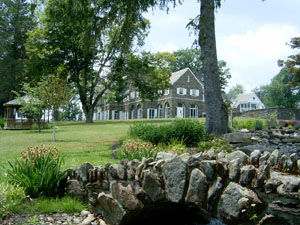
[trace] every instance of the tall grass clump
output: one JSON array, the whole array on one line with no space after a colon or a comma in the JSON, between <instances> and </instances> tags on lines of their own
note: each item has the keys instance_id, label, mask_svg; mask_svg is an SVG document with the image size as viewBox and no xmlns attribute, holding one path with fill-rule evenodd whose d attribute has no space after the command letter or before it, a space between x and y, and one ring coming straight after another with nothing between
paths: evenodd
<instances>
[{"instance_id":1,"label":"tall grass clump","mask_svg":"<svg viewBox=\"0 0 300 225\"><path fill-rule=\"evenodd\" d=\"M46 147L43 145L39 147L30 147L26 150L22 151L21 155L22 155L21 159L18 159L13 162L9 162L9 168L7 172L8 181L13 184L18 185L24 189L26 194L34 198L36 197L45 196L49 197L61 195L63 192L64 183L66 178L66 171L61 171L61 167L63 162L63 159L56 147Z\"/></svg>"},{"instance_id":2,"label":"tall grass clump","mask_svg":"<svg viewBox=\"0 0 300 225\"><path fill-rule=\"evenodd\" d=\"M157 145L160 143L170 143L175 140L180 141L187 146L197 146L198 143L205 138L205 129L203 124L199 120L187 119L178 119L167 124L159 125L147 124L145 123L132 125L129 130L129 136L141 139L145 141L150 142L155 145Z\"/></svg>"},{"instance_id":3,"label":"tall grass clump","mask_svg":"<svg viewBox=\"0 0 300 225\"><path fill-rule=\"evenodd\" d=\"M125 141L122 145L117 151L116 153L118 157L120 160L125 159L131 160L136 159L140 160L140 161L144 158L152 158L156 159L156 158L158 151L157 147L150 142L144 142L132 140L127 140L129 141Z\"/></svg>"}]
</instances>

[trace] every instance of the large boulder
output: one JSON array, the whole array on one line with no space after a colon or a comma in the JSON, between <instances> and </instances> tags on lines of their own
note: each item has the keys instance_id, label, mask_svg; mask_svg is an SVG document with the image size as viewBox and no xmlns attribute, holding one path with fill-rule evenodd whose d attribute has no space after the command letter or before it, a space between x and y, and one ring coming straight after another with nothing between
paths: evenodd
<instances>
[{"instance_id":1,"label":"large boulder","mask_svg":"<svg viewBox=\"0 0 300 225\"><path fill-rule=\"evenodd\" d=\"M110 224L120 224L126 212L125 211L122 207L121 204L110 195L102 192L98 196L97 202L95 206L95 211L94 213L102 215L105 221Z\"/></svg>"},{"instance_id":2,"label":"large boulder","mask_svg":"<svg viewBox=\"0 0 300 225\"><path fill-rule=\"evenodd\" d=\"M231 181L226 188L221 196L220 200L218 204L218 212L226 224L243 224L243 222L249 222L250 217L256 212L258 212L263 206L263 204L258 197L255 192L240 185Z\"/></svg>"},{"instance_id":3,"label":"large boulder","mask_svg":"<svg viewBox=\"0 0 300 225\"><path fill-rule=\"evenodd\" d=\"M162 168L162 173L165 183L165 187L166 195L167 199L171 201L172 202L176 202L176 203L182 200L183 199L185 183L186 183L186 173L187 165L181 158L177 157L164 164Z\"/></svg>"},{"instance_id":4,"label":"large boulder","mask_svg":"<svg viewBox=\"0 0 300 225\"><path fill-rule=\"evenodd\" d=\"M187 202L192 202L204 208L204 207L206 203L206 199L208 187L207 179L206 175L199 170L200 169L195 168L191 173L189 186L187 192L185 200Z\"/></svg>"}]
</instances>

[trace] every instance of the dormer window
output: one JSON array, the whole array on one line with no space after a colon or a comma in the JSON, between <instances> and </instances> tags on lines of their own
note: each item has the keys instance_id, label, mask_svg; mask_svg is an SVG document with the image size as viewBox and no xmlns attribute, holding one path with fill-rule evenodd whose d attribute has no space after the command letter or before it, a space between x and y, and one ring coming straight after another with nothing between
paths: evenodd
<instances>
[{"instance_id":1,"label":"dormer window","mask_svg":"<svg viewBox=\"0 0 300 225\"><path fill-rule=\"evenodd\" d=\"M187 76L187 82L190 82L190 76Z\"/></svg>"},{"instance_id":2,"label":"dormer window","mask_svg":"<svg viewBox=\"0 0 300 225\"><path fill-rule=\"evenodd\" d=\"M253 100L255 100L255 97L253 97Z\"/></svg>"}]
</instances>

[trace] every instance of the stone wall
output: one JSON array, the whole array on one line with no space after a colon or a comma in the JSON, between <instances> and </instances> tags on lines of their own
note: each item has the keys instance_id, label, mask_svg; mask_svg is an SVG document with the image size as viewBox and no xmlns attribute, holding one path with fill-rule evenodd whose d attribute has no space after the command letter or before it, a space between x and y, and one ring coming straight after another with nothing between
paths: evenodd
<instances>
[{"instance_id":1,"label":"stone wall","mask_svg":"<svg viewBox=\"0 0 300 225\"><path fill-rule=\"evenodd\" d=\"M258 118L269 119L274 115L276 115L277 119L280 120L300 120L300 110L296 109L280 108L268 108L266 109L261 109L248 111L241 113L235 113L234 117L235 116L239 116L246 117Z\"/></svg>"},{"instance_id":2,"label":"stone wall","mask_svg":"<svg viewBox=\"0 0 300 225\"><path fill-rule=\"evenodd\" d=\"M135 160L131 161L123 160L117 165L107 164L103 167L95 167L87 162L70 173L68 182L70 194L80 195L88 200L91 210L96 214L102 215L107 224L131 224L124 222L130 220L131 215L136 215L141 211L145 214L150 205L162 207L166 203L179 204L187 204L197 208L207 221L217 218L226 224L300 224L300 179L299 175L300 167L300 161L295 155L280 157L278 149L271 153L257 150L251 152L250 156L240 151L235 151L229 154L219 153L212 150L192 155L186 154L179 156L168 153L160 152L155 161L151 158L140 161ZM183 212L180 218L190 219Z\"/></svg>"}]
</instances>

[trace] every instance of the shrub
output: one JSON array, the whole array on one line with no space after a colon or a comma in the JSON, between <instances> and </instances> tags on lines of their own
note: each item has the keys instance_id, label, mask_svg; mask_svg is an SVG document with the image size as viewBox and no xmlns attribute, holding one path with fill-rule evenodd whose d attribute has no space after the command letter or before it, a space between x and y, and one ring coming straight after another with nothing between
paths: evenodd
<instances>
[{"instance_id":1,"label":"shrub","mask_svg":"<svg viewBox=\"0 0 300 225\"><path fill-rule=\"evenodd\" d=\"M161 125L143 124L136 124L130 127L129 132L129 136L138 138L156 145L160 143L169 143L173 140L182 141L184 145L191 146L196 146L198 142L204 139L205 135L205 131L204 126L199 120L185 119L177 119L168 124Z\"/></svg>"},{"instance_id":2,"label":"shrub","mask_svg":"<svg viewBox=\"0 0 300 225\"><path fill-rule=\"evenodd\" d=\"M17 160L13 163L9 162L10 167L7 171L8 179L10 183L18 185L24 189L26 194L32 197L47 196L56 196L63 193L63 183L66 177L66 171L61 171L61 167L63 162L63 158L59 153L57 147L50 147L46 148L43 144L41 147L29 147L27 151L22 151L22 158L19 160Z\"/></svg>"},{"instance_id":3,"label":"shrub","mask_svg":"<svg viewBox=\"0 0 300 225\"><path fill-rule=\"evenodd\" d=\"M262 130L263 128L263 121L261 120L256 120L255 123L255 130Z\"/></svg>"},{"instance_id":4,"label":"shrub","mask_svg":"<svg viewBox=\"0 0 300 225\"><path fill-rule=\"evenodd\" d=\"M228 152L228 153L232 152L232 150L229 144L224 140L220 138L215 137L211 137L211 139L209 140L204 141L200 142L198 148L199 146L199 152L204 152L209 150L212 149L216 150L218 152Z\"/></svg>"},{"instance_id":5,"label":"shrub","mask_svg":"<svg viewBox=\"0 0 300 225\"><path fill-rule=\"evenodd\" d=\"M0 128L3 128L4 126L4 118L0 118Z\"/></svg>"},{"instance_id":6,"label":"shrub","mask_svg":"<svg viewBox=\"0 0 300 225\"><path fill-rule=\"evenodd\" d=\"M166 148L167 152L175 153L176 154L180 155L188 152L188 150L186 146L184 145L182 141L172 140L171 141Z\"/></svg>"},{"instance_id":7,"label":"shrub","mask_svg":"<svg viewBox=\"0 0 300 225\"><path fill-rule=\"evenodd\" d=\"M0 218L2 218L11 213L14 213L18 211L18 208L26 197L24 190L24 189L18 186L15 186L6 182L0 182Z\"/></svg>"},{"instance_id":8,"label":"shrub","mask_svg":"<svg viewBox=\"0 0 300 225\"><path fill-rule=\"evenodd\" d=\"M143 157L148 158L152 157L152 158L156 159L156 158L158 151L157 147L151 143L149 142L145 142L130 140L126 141L125 141L120 148L116 150L117 155L120 160L125 159L131 160L136 159L140 160L141 161Z\"/></svg>"}]
</instances>

